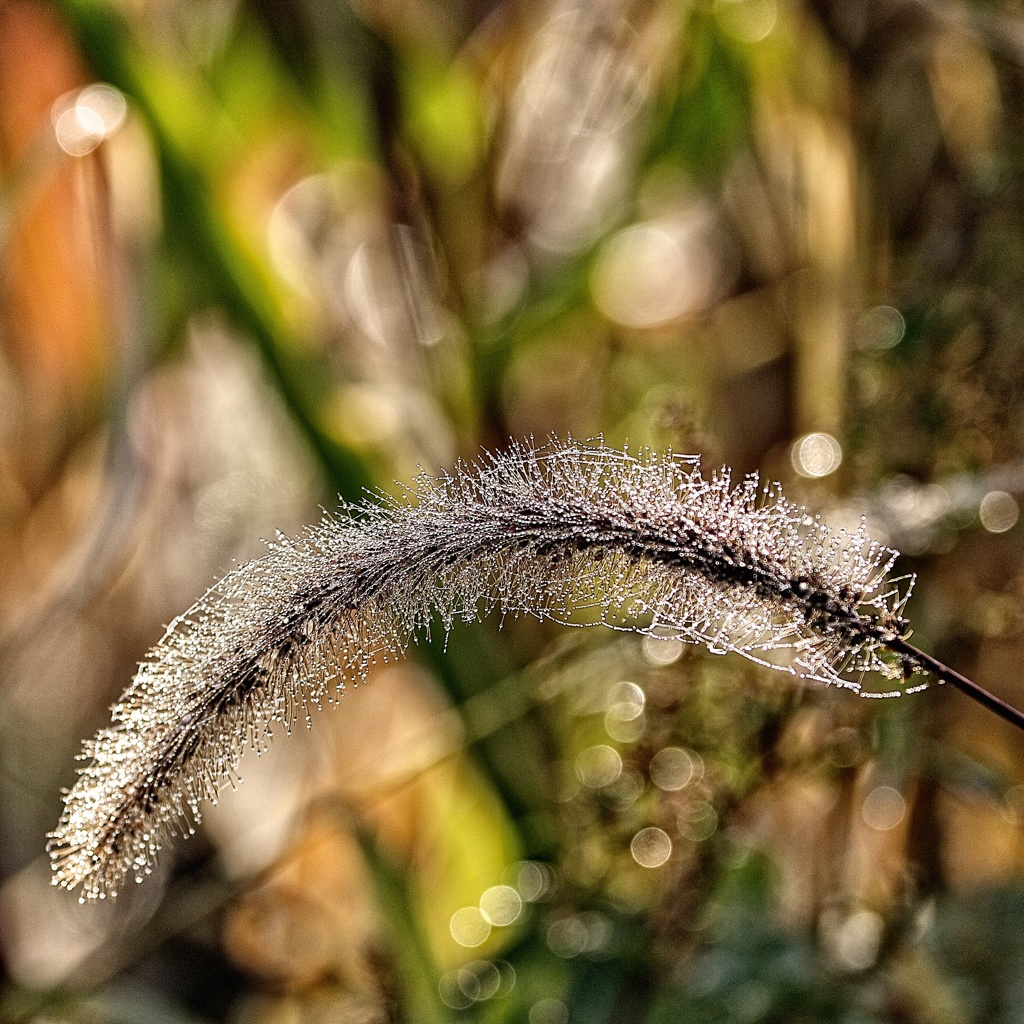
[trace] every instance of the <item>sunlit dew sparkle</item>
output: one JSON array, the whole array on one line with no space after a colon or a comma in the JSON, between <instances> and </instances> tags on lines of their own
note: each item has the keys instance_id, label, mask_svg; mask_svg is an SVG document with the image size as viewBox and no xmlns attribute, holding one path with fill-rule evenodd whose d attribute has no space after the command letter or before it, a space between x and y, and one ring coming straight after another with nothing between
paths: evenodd
<instances>
[{"instance_id":1,"label":"sunlit dew sparkle","mask_svg":"<svg viewBox=\"0 0 1024 1024\"><path fill-rule=\"evenodd\" d=\"M552 998L544 998L534 1003L529 1012L529 1024L568 1024L569 1019L568 1010L565 1004L560 1000Z\"/></svg>"},{"instance_id":2,"label":"sunlit dew sparkle","mask_svg":"<svg viewBox=\"0 0 1024 1024\"><path fill-rule=\"evenodd\" d=\"M472 948L480 945L489 937L491 930L491 925L478 907L464 907L453 914L450 920L450 932L453 938L459 945Z\"/></svg>"},{"instance_id":3,"label":"sunlit dew sparkle","mask_svg":"<svg viewBox=\"0 0 1024 1024\"><path fill-rule=\"evenodd\" d=\"M620 721L629 721L635 719L643 713L646 699L644 692L636 683L623 681L613 685L609 690L606 703L608 715Z\"/></svg>"},{"instance_id":4,"label":"sunlit dew sparkle","mask_svg":"<svg viewBox=\"0 0 1024 1024\"><path fill-rule=\"evenodd\" d=\"M597 789L611 784L618 778L622 770L622 759L618 752L610 746L601 744L587 748L578 755L576 762L576 773L580 781L587 787Z\"/></svg>"},{"instance_id":5,"label":"sunlit dew sparkle","mask_svg":"<svg viewBox=\"0 0 1024 1024\"><path fill-rule=\"evenodd\" d=\"M577 625L598 623L643 633L660 663L678 656L682 642L697 643L796 675L860 690L864 671L900 672L879 655L879 642L857 624L900 614L911 587L895 587L887 577L896 553L871 541L864 528L836 532L751 476L735 483L727 470L704 478L695 459L554 442L537 450L520 445L438 478L419 477L405 496L346 509L292 538L277 538L264 557L236 569L170 626L115 709L112 724L85 747L86 761L49 846L56 882L94 899L115 891L126 875L145 872L168 832L192 830L204 804L230 783L243 748L266 749L273 723L311 722L312 711L364 677L375 660L402 656L421 630L435 617L447 633L456 621L493 611ZM579 753L573 767L581 782L602 792L622 774L622 758L612 745L597 744ZM643 691L625 681L610 693L605 710L620 722L642 721ZM479 917L480 930L490 927L478 908L466 908Z\"/></svg>"},{"instance_id":6,"label":"sunlit dew sparkle","mask_svg":"<svg viewBox=\"0 0 1024 1024\"><path fill-rule=\"evenodd\" d=\"M642 647L645 659L651 664L661 667L673 664L682 656L684 645L680 640L676 639L660 637L655 635L648 635L643 638Z\"/></svg>"},{"instance_id":7,"label":"sunlit dew sparkle","mask_svg":"<svg viewBox=\"0 0 1024 1024\"><path fill-rule=\"evenodd\" d=\"M653 826L642 829L633 837L630 849L634 860L641 866L647 868L657 868L667 862L672 852L672 840L665 831Z\"/></svg>"},{"instance_id":8,"label":"sunlit dew sparkle","mask_svg":"<svg viewBox=\"0 0 1024 1024\"><path fill-rule=\"evenodd\" d=\"M906 801L900 792L892 786L884 785L872 789L863 802L861 810L864 823L876 831L890 831L902 822L906 813Z\"/></svg>"},{"instance_id":9,"label":"sunlit dew sparkle","mask_svg":"<svg viewBox=\"0 0 1024 1024\"><path fill-rule=\"evenodd\" d=\"M505 885L498 885L487 889L482 895L479 902L480 911L485 920L492 926L504 927L512 924L520 915L522 908L522 899L517 891L513 887Z\"/></svg>"},{"instance_id":10,"label":"sunlit dew sparkle","mask_svg":"<svg viewBox=\"0 0 1024 1024\"><path fill-rule=\"evenodd\" d=\"M112 86L102 83L95 83L80 90L65 94L52 105L51 112L54 134L59 145L68 155L78 157L85 156L120 128L127 115L127 104L123 94Z\"/></svg>"},{"instance_id":11,"label":"sunlit dew sparkle","mask_svg":"<svg viewBox=\"0 0 1024 1024\"><path fill-rule=\"evenodd\" d=\"M820 432L805 435L794 442L791 451L791 457L794 468L800 475L810 478L820 478L830 475L838 469L842 461L843 454L840 444L831 434Z\"/></svg>"},{"instance_id":12,"label":"sunlit dew sparkle","mask_svg":"<svg viewBox=\"0 0 1024 1024\"><path fill-rule=\"evenodd\" d=\"M703 773L703 766L698 757L679 747L666 747L659 751L652 759L649 770L652 781L660 789L666 791L674 791L682 789L695 779L699 779Z\"/></svg>"},{"instance_id":13,"label":"sunlit dew sparkle","mask_svg":"<svg viewBox=\"0 0 1024 1024\"><path fill-rule=\"evenodd\" d=\"M979 506L979 517L985 530L992 533L1002 533L1011 529L1016 523L1019 517L1019 506L1015 498L1005 491L994 490L986 493L981 500Z\"/></svg>"},{"instance_id":14,"label":"sunlit dew sparkle","mask_svg":"<svg viewBox=\"0 0 1024 1024\"><path fill-rule=\"evenodd\" d=\"M718 815L713 806L706 801L700 800L682 809L678 818L678 828L681 835L686 839L695 843L700 843L711 838L718 829Z\"/></svg>"},{"instance_id":15,"label":"sunlit dew sparkle","mask_svg":"<svg viewBox=\"0 0 1024 1024\"><path fill-rule=\"evenodd\" d=\"M552 888L552 870L545 865L530 861L525 861L517 865L515 875L516 887L523 900L527 902L536 902L544 898Z\"/></svg>"}]
</instances>

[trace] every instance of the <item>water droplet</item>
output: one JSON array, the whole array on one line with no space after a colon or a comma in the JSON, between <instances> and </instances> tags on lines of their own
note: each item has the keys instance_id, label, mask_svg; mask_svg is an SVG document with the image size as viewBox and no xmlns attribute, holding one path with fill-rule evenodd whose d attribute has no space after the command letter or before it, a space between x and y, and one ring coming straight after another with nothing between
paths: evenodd
<instances>
[{"instance_id":1,"label":"water droplet","mask_svg":"<svg viewBox=\"0 0 1024 1024\"><path fill-rule=\"evenodd\" d=\"M516 886L523 900L530 902L536 902L544 898L550 890L552 883L551 870L545 865L530 861L524 861L517 866L516 879Z\"/></svg>"},{"instance_id":2,"label":"water droplet","mask_svg":"<svg viewBox=\"0 0 1024 1024\"><path fill-rule=\"evenodd\" d=\"M648 827L638 832L632 840L630 849L634 860L640 865L647 868L655 868L664 864L671 857L672 847L672 842L668 834L658 827Z\"/></svg>"},{"instance_id":3,"label":"water droplet","mask_svg":"<svg viewBox=\"0 0 1024 1024\"><path fill-rule=\"evenodd\" d=\"M503 927L512 924L520 915L522 908L522 899L516 889L506 885L498 885L490 888L482 894L479 905L483 917L493 926Z\"/></svg>"},{"instance_id":4,"label":"water droplet","mask_svg":"<svg viewBox=\"0 0 1024 1024\"><path fill-rule=\"evenodd\" d=\"M546 936L547 945L556 956L565 959L571 959L584 951L588 942L588 931L583 921L576 915L571 915L559 919L549 926Z\"/></svg>"},{"instance_id":5,"label":"water droplet","mask_svg":"<svg viewBox=\"0 0 1024 1024\"><path fill-rule=\"evenodd\" d=\"M448 972L441 977L438 983L438 992L443 1003L448 1007L455 1010L467 1009L475 1001L465 993L460 984L460 970L454 970Z\"/></svg>"},{"instance_id":6,"label":"water droplet","mask_svg":"<svg viewBox=\"0 0 1024 1024\"><path fill-rule=\"evenodd\" d=\"M893 787L883 785L873 789L864 800L862 807L862 818L870 828L880 831L888 831L901 824L906 812L906 802L898 790Z\"/></svg>"},{"instance_id":7,"label":"water droplet","mask_svg":"<svg viewBox=\"0 0 1024 1024\"><path fill-rule=\"evenodd\" d=\"M455 941L460 945L472 948L480 945L489 937L491 926L478 907L464 907L453 914L450 921L450 932Z\"/></svg>"},{"instance_id":8,"label":"water droplet","mask_svg":"<svg viewBox=\"0 0 1024 1024\"><path fill-rule=\"evenodd\" d=\"M813 433L806 435L794 442L791 452L791 460L795 470L802 476L810 478L821 478L829 475L838 469L842 461L843 453L840 444L832 435L825 433Z\"/></svg>"},{"instance_id":9,"label":"water droplet","mask_svg":"<svg viewBox=\"0 0 1024 1024\"><path fill-rule=\"evenodd\" d=\"M986 493L981 500L979 508L979 514L982 525L987 532L1000 533L1010 530L1016 523L1019 517L1019 506L1015 498L1007 492L997 490Z\"/></svg>"},{"instance_id":10,"label":"water droplet","mask_svg":"<svg viewBox=\"0 0 1024 1024\"><path fill-rule=\"evenodd\" d=\"M651 779L658 788L667 791L677 791L687 786L695 777L695 763L689 752L683 748L667 747L658 752L651 761L649 771Z\"/></svg>"},{"instance_id":11,"label":"water droplet","mask_svg":"<svg viewBox=\"0 0 1024 1024\"><path fill-rule=\"evenodd\" d=\"M486 1001L496 994L501 984L502 978L498 969L493 963L483 960L477 960L469 963L458 970L457 975L458 986L463 993L473 1001L477 1002Z\"/></svg>"},{"instance_id":12,"label":"water droplet","mask_svg":"<svg viewBox=\"0 0 1024 1024\"><path fill-rule=\"evenodd\" d=\"M586 749L579 754L576 761L576 773L581 782L590 788L600 788L610 784L617 779L622 769L621 757L614 749L606 745L596 745Z\"/></svg>"},{"instance_id":13,"label":"water droplet","mask_svg":"<svg viewBox=\"0 0 1024 1024\"><path fill-rule=\"evenodd\" d=\"M644 657L650 664L660 667L675 663L682 655L685 645L681 640L669 638L662 638L654 636L645 636L642 643Z\"/></svg>"},{"instance_id":14,"label":"water droplet","mask_svg":"<svg viewBox=\"0 0 1024 1024\"><path fill-rule=\"evenodd\" d=\"M609 689L606 702L607 715L620 721L628 721L636 718L643 713L645 702L645 693L636 683L624 681L615 684Z\"/></svg>"},{"instance_id":15,"label":"water droplet","mask_svg":"<svg viewBox=\"0 0 1024 1024\"><path fill-rule=\"evenodd\" d=\"M534 1003L529 1012L529 1024L568 1024L569 1017L567 1008L563 1002L557 999L545 998Z\"/></svg>"},{"instance_id":16,"label":"water droplet","mask_svg":"<svg viewBox=\"0 0 1024 1024\"><path fill-rule=\"evenodd\" d=\"M692 842L697 843L707 840L718 830L718 815L711 803L701 800L685 808L678 817L678 827L681 835Z\"/></svg>"},{"instance_id":17,"label":"water droplet","mask_svg":"<svg viewBox=\"0 0 1024 1024\"><path fill-rule=\"evenodd\" d=\"M617 717L615 713L617 709L613 708L606 712L604 720L605 730L610 738L618 742L628 744L637 742L643 735L647 726L646 716L642 713L635 717L624 719Z\"/></svg>"},{"instance_id":18,"label":"water droplet","mask_svg":"<svg viewBox=\"0 0 1024 1024\"><path fill-rule=\"evenodd\" d=\"M873 965L878 955L884 928L884 922L880 915L873 910L863 909L852 914L841 923L834 934L833 941L836 954L844 966L853 971L865 970Z\"/></svg>"}]
</instances>

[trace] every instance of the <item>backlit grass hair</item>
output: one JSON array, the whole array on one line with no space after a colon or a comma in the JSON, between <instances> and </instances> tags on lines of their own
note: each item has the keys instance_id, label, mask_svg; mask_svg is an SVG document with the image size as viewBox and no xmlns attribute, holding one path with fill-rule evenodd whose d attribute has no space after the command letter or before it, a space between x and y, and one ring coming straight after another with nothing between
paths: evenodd
<instances>
[{"instance_id":1,"label":"backlit grass hair","mask_svg":"<svg viewBox=\"0 0 1024 1024\"><path fill-rule=\"evenodd\" d=\"M291 725L365 676L374 662L400 656L436 614L447 631L458 618L526 614L572 625L605 625L704 645L715 653L734 652L771 668L860 691L865 672L878 671L902 684L918 671L938 673L1008 717L1018 714L908 644L902 611L914 580L899 585L889 578L897 552L872 541L864 529L839 533L783 498L777 486L761 489L754 475L734 484L727 470L705 479L695 458L646 453L639 457L605 447L556 442L537 449L520 445L438 477L420 476L401 499L350 506L290 539L280 536L264 556L233 571L168 628L113 711L112 723L84 747L84 765L49 844L55 884L80 889L83 899L113 895L126 876L143 879L170 827L192 830L202 803L231 781L244 747L265 748L273 722Z\"/></svg>"}]
</instances>

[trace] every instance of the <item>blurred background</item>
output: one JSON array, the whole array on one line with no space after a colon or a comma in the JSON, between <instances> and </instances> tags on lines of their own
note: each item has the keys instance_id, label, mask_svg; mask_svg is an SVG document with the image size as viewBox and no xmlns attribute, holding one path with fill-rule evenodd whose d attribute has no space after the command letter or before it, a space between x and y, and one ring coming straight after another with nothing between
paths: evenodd
<instances>
[{"instance_id":1,"label":"blurred background","mask_svg":"<svg viewBox=\"0 0 1024 1024\"><path fill-rule=\"evenodd\" d=\"M909 610L918 643L1019 707L1024 703L1024 555L1018 519L1024 468L1024 3L1003 0L0 0L0 1018L6 1021L276 1024L726 1022L1024 1022L1024 737L947 687L890 700L861 700L664 641L522 621L462 626L381 672L261 757L244 756L241 777L191 839L168 845L155 875L110 905L85 906L51 886L44 848L80 752L167 623L228 569L333 507L518 438L558 435L701 454L707 469L757 470L839 526L867 522L919 579Z\"/></svg>"}]
</instances>

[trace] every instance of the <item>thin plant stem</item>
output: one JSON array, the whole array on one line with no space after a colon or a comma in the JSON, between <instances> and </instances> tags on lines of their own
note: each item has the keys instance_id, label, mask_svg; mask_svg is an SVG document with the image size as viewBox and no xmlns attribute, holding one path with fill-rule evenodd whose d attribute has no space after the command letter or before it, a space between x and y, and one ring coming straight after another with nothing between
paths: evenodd
<instances>
[{"instance_id":1,"label":"thin plant stem","mask_svg":"<svg viewBox=\"0 0 1024 1024\"><path fill-rule=\"evenodd\" d=\"M892 639L883 639L884 645L897 654L902 656L915 666L925 670L941 681L949 683L974 700L1020 729L1024 730L1024 713L1015 708L947 665L917 648L901 637L897 636Z\"/></svg>"}]
</instances>

